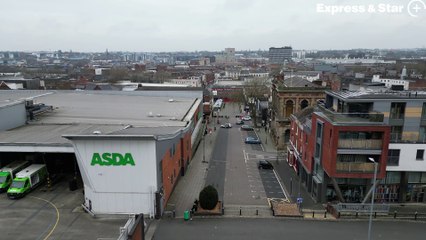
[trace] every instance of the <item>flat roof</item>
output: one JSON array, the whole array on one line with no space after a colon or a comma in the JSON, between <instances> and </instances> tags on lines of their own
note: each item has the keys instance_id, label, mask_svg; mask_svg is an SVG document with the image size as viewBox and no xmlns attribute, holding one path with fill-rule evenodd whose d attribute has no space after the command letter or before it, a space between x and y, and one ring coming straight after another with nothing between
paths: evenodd
<instances>
[{"instance_id":1,"label":"flat roof","mask_svg":"<svg viewBox=\"0 0 426 240\"><path fill-rule=\"evenodd\" d=\"M130 125L144 127L167 126L185 126L186 122L181 122L184 118L195 102L194 94L186 96L181 94L173 96L171 92L163 93L165 92L157 92L146 95L143 91L139 92L105 91L12 91L8 90L0 92L0 103L7 103L23 101L26 99L33 99L35 103L43 103L49 106L53 106L53 111L49 112L37 117L35 122L46 124L107 124ZM199 96L202 97L202 91L199 91Z\"/></svg>"},{"instance_id":2,"label":"flat roof","mask_svg":"<svg viewBox=\"0 0 426 240\"><path fill-rule=\"evenodd\" d=\"M71 141L62 136L67 135L71 136L82 135L108 135L112 136L129 135L147 135L152 136L173 134L187 126L187 115L191 114L196 105L200 103L203 91L152 91L148 92L94 91L16 91L8 90L0 92L0 108L2 103L7 104L23 102L27 99L33 99L34 103L42 103L49 106L53 106L53 111L36 116L36 119L23 126L6 131L0 132L0 151L37 152L74 152Z\"/></svg>"},{"instance_id":3,"label":"flat roof","mask_svg":"<svg viewBox=\"0 0 426 240\"><path fill-rule=\"evenodd\" d=\"M389 100L393 99L408 100L426 100L426 91L399 91L385 90L387 91L380 90L376 90L370 89L372 90L360 91L326 91L326 94L337 97L341 99L350 100Z\"/></svg>"}]
</instances>

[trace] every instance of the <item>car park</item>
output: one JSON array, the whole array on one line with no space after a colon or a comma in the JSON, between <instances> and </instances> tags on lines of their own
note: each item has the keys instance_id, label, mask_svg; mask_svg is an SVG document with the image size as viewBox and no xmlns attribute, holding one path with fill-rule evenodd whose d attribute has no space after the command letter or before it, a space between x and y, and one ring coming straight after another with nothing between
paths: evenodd
<instances>
[{"instance_id":1,"label":"car park","mask_svg":"<svg viewBox=\"0 0 426 240\"><path fill-rule=\"evenodd\" d=\"M241 130L249 131L253 131L254 130L253 127L252 127L248 125L242 125L241 128Z\"/></svg>"},{"instance_id":2,"label":"car park","mask_svg":"<svg viewBox=\"0 0 426 240\"><path fill-rule=\"evenodd\" d=\"M246 116L242 117L242 120L245 121L250 121L251 119L251 117L249 116Z\"/></svg>"},{"instance_id":3,"label":"car park","mask_svg":"<svg viewBox=\"0 0 426 240\"><path fill-rule=\"evenodd\" d=\"M237 120L236 125L243 125L244 123L244 121L242 120Z\"/></svg>"},{"instance_id":4,"label":"car park","mask_svg":"<svg viewBox=\"0 0 426 240\"><path fill-rule=\"evenodd\" d=\"M261 169L273 169L273 167L271 163L269 161L265 160L259 160L258 164L258 168Z\"/></svg>"},{"instance_id":5,"label":"car park","mask_svg":"<svg viewBox=\"0 0 426 240\"><path fill-rule=\"evenodd\" d=\"M232 125L230 123L226 123L220 126L222 128L232 128Z\"/></svg>"},{"instance_id":6,"label":"car park","mask_svg":"<svg viewBox=\"0 0 426 240\"><path fill-rule=\"evenodd\" d=\"M252 137L248 137L245 139L245 143L248 144L261 144L261 141L257 138Z\"/></svg>"}]
</instances>

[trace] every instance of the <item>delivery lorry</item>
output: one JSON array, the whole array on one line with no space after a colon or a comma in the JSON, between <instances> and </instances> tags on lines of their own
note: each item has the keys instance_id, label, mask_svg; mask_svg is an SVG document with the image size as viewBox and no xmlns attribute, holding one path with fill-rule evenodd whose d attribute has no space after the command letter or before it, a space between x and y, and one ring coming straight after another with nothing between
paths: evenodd
<instances>
[{"instance_id":1,"label":"delivery lorry","mask_svg":"<svg viewBox=\"0 0 426 240\"><path fill-rule=\"evenodd\" d=\"M0 169L0 192L6 192L11 184L17 173L29 165L29 161L15 161Z\"/></svg>"},{"instance_id":2,"label":"delivery lorry","mask_svg":"<svg viewBox=\"0 0 426 240\"><path fill-rule=\"evenodd\" d=\"M46 165L42 164L33 164L17 173L15 178L12 183L7 192L8 198L15 199L23 197L28 193L39 185L46 180L47 176L47 172Z\"/></svg>"}]
</instances>

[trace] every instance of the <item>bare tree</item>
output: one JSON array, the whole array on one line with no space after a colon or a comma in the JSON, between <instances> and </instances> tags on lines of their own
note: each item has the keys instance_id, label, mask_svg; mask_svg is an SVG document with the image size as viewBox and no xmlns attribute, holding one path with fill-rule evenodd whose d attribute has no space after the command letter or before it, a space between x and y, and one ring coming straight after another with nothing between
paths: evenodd
<instances>
[{"instance_id":1,"label":"bare tree","mask_svg":"<svg viewBox=\"0 0 426 240\"><path fill-rule=\"evenodd\" d=\"M255 107L256 102L260 100L267 100L270 92L270 84L268 79L266 78L254 78L249 80L244 84L244 94L245 104L249 106L250 111L254 126L257 126L257 116L256 105Z\"/></svg>"}]
</instances>

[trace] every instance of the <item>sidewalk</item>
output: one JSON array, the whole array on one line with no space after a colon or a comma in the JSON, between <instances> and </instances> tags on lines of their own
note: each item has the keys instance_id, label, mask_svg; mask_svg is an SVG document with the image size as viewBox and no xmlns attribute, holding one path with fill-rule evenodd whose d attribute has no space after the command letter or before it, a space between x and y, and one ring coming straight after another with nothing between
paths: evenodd
<instances>
[{"instance_id":1,"label":"sidewalk","mask_svg":"<svg viewBox=\"0 0 426 240\"><path fill-rule=\"evenodd\" d=\"M176 217L183 217L184 211L191 209L195 199L198 199L199 192L201 191L205 184L206 177L207 175L208 163L211 157L215 140L216 142L217 131L213 130L213 123L211 123L206 127L212 129L212 133L204 136L199 145L191 161L189 166L186 171L184 176L179 179L177 184L171 196L167 205L166 210L175 210ZM205 158L206 162L203 162L203 148L205 147ZM205 141L205 145L204 145L203 141Z\"/></svg>"}]
</instances>

